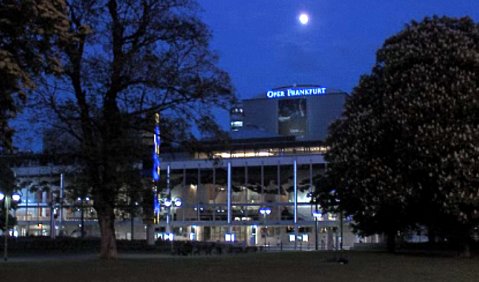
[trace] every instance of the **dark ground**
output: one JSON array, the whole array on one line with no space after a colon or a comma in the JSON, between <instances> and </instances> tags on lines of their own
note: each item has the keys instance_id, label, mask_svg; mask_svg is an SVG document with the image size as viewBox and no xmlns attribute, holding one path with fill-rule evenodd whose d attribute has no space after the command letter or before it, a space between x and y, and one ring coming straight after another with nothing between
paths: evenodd
<instances>
[{"instance_id":1,"label":"dark ground","mask_svg":"<svg viewBox=\"0 0 479 282\"><path fill-rule=\"evenodd\" d=\"M249 281L297 282L302 281L456 281L479 281L479 258L469 259L447 256L416 254L389 254L381 252L348 252L344 251L340 256L333 252L298 252L233 254L225 255L175 256L164 254L125 254L115 261L101 261L93 254L69 255L30 255L14 256L7 262L0 262L0 281L178 281L206 281L210 282ZM341 257L347 259L347 264L341 264L336 261Z\"/></svg>"}]
</instances>

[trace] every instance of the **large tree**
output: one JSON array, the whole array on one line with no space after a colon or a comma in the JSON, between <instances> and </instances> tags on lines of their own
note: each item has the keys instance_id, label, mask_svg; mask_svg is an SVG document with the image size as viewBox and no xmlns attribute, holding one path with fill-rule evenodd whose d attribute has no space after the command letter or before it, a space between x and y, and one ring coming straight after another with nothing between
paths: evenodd
<instances>
[{"instance_id":1,"label":"large tree","mask_svg":"<svg viewBox=\"0 0 479 282\"><path fill-rule=\"evenodd\" d=\"M0 0L0 150L10 150L12 146L11 141L13 130L7 122L18 112L21 101L25 99L25 93L34 87L33 78L43 72L57 72L60 68L54 52L52 46L69 40L68 31L68 23L66 15L66 7L63 0Z\"/></svg>"},{"instance_id":2,"label":"large tree","mask_svg":"<svg viewBox=\"0 0 479 282\"><path fill-rule=\"evenodd\" d=\"M138 187L140 178L131 176L141 159L141 133L146 129L152 130L154 122L153 113L161 112L162 139L168 142L185 142L195 138L190 129L193 125L200 131L216 132L218 128L213 122L211 107L228 107L234 101L229 76L216 66L217 56L209 50L210 31L198 18L198 7L193 0L103 0L84 0L80 1L67 1L71 31L76 39L65 47L60 49L64 71L60 79L45 76L42 89L36 92L36 108L48 108L54 113L55 119L46 114L52 125L76 139L78 147L70 149L79 152L98 216L101 233L101 258L112 258L117 256L114 225L116 207L126 187Z\"/></svg>"},{"instance_id":3,"label":"large tree","mask_svg":"<svg viewBox=\"0 0 479 282\"><path fill-rule=\"evenodd\" d=\"M5 195L10 195L13 193L15 186L15 176L13 172L4 158L0 158L0 191ZM2 202L0 202L0 230L4 231L6 230L5 219L5 213L10 212L6 210L6 205ZM16 223L16 218L8 214L9 219L8 220L8 228L12 228Z\"/></svg>"},{"instance_id":4,"label":"large tree","mask_svg":"<svg viewBox=\"0 0 479 282\"><path fill-rule=\"evenodd\" d=\"M408 24L403 31L388 39L377 53L377 60L370 74L363 76L347 102L343 117L334 124L328 141L331 147L326 157L330 163L328 172L330 187L335 186L341 208L353 216L358 230L368 234L376 232L385 232L393 236L395 232L419 224L425 225L431 229L440 229L467 242L472 228L477 225L479 204L479 27L469 18L455 19L434 17Z\"/></svg>"}]
</instances>

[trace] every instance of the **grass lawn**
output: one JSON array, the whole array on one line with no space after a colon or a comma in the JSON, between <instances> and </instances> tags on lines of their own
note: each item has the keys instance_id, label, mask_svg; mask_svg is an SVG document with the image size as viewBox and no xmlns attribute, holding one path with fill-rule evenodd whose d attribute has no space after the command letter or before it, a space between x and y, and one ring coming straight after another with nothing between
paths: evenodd
<instances>
[{"instance_id":1,"label":"grass lawn","mask_svg":"<svg viewBox=\"0 0 479 282\"><path fill-rule=\"evenodd\" d=\"M0 281L85 281L89 282L98 281L206 281L211 282L218 281L227 282L231 281L264 282L286 281L291 282L316 281L431 281L479 281L479 258L470 259L413 255L393 255L384 253L352 252L344 252L342 256L348 259L349 263L344 265L332 262L336 255L331 252L285 252L283 253L266 253L211 256L181 257L177 256L153 258L146 256L126 257L115 261L105 261L89 258L34 260L12 260L6 263L0 261Z\"/></svg>"}]
</instances>

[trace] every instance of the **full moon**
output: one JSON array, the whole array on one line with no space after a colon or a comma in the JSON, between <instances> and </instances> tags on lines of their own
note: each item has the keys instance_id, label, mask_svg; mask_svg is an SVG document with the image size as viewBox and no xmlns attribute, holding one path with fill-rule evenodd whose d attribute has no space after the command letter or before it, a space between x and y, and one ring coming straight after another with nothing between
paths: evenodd
<instances>
[{"instance_id":1,"label":"full moon","mask_svg":"<svg viewBox=\"0 0 479 282\"><path fill-rule=\"evenodd\" d=\"M299 19L298 17L300 23L303 25L304 25L308 24L309 20L309 18L308 14L304 13L302 13L301 15L300 13Z\"/></svg>"}]
</instances>

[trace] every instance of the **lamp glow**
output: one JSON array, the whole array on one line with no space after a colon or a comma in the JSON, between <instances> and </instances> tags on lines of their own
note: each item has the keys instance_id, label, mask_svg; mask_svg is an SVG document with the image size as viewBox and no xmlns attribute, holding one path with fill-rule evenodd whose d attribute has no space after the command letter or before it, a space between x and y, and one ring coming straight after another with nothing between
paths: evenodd
<instances>
[{"instance_id":1,"label":"lamp glow","mask_svg":"<svg viewBox=\"0 0 479 282\"><path fill-rule=\"evenodd\" d=\"M15 193L12 195L12 199L15 203L16 202L20 201L21 196L19 195L21 194Z\"/></svg>"},{"instance_id":2,"label":"lamp glow","mask_svg":"<svg viewBox=\"0 0 479 282\"><path fill-rule=\"evenodd\" d=\"M182 201L181 198L176 198L174 202L174 204L176 207L180 207L182 205Z\"/></svg>"},{"instance_id":3,"label":"lamp glow","mask_svg":"<svg viewBox=\"0 0 479 282\"><path fill-rule=\"evenodd\" d=\"M271 208L267 207L264 207L260 208L259 212L263 215L267 215L271 214Z\"/></svg>"},{"instance_id":4,"label":"lamp glow","mask_svg":"<svg viewBox=\"0 0 479 282\"><path fill-rule=\"evenodd\" d=\"M164 204L166 207L170 207L172 204L172 203L171 199L165 199Z\"/></svg>"}]
</instances>

